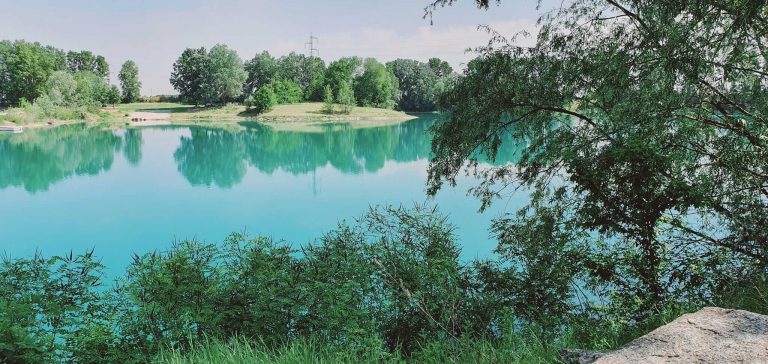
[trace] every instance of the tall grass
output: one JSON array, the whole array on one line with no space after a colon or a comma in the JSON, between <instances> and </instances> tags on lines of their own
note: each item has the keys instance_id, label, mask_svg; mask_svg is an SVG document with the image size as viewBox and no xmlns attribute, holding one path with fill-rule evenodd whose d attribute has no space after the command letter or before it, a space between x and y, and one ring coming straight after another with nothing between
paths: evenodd
<instances>
[{"instance_id":1,"label":"tall grass","mask_svg":"<svg viewBox=\"0 0 768 364\"><path fill-rule=\"evenodd\" d=\"M210 340L197 344L187 351L164 351L154 361L159 364L191 364L214 363L232 364L259 363L311 363L315 364L336 363L482 363L559 363L558 351L567 347L573 347L573 342L569 334L554 340L549 340L533 332L523 334L510 335L501 340L466 339L437 341L432 341L422 346L409 357L376 349L370 349L366 351L354 351L321 344L317 341L302 339L277 349L268 349L247 339L236 338L228 342L217 340Z\"/></svg>"},{"instance_id":2,"label":"tall grass","mask_svg":"<svg viewBox=\"0 0 768 364\"><path fill-rule=\"evenodd\" d=\"M185 352L173 351L164 351L157 358L155 362L161 364L197 364L210 363L233 364L258 363L276 363L280 364L299 363L321 364L328 363L350 364L357 363L395 363L403 361L382 351L369 351L361 353L355 353L341 349L332 349L313 340L302 339L276 349L271 349L243 338L235 338L227 342L216 340L208 340L195 345L189 350Z\"/></svg>"}]
</instances>

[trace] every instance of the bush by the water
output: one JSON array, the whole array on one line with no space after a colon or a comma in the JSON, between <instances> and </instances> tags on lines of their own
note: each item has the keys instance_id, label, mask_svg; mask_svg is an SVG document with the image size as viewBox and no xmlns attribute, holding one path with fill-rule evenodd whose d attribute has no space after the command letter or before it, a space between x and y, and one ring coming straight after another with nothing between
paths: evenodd
<instances>
[{"instance_id":1,"label":"bush by the water","mask_svg":"<svg viewBox=\"0 0 768 364\"><path fill-rule=\"evenodd\" d=\"M262 87L256 92L247 98L244 103L247 108L252 109L257 113L265 113L271 111L278 102L277 97L271 86L267 85Z\"/></svg>"},{"instance_id":2,"label":"bush by the water","mask_svg":"<svg viewBox=\"0 0 768 364\"><path fill-rule=\"evenodd\" d=\"M296 250L283 242L232 234L220 246L189 241L176 244L167 252L137 255L112 290L104 279L104 267L93 253L60 257L4 260L0 270L0 357L12 363L73 362L103 363L160 362L244 362L277 358L290 362L316 356L335 362L383 362L403 359L435 362L479 358L500 362L520 360L553 361L558 348L573 345L596 348L611 348L673 318L677 312L709 302L688 302L641 322L626 320L629 315L599 310L599 301L581 302L557 294L558 286L546 281L531 286L523 279L526 269L490 262L462 262L452 226L436 211L419 207L412 209L373 209L352 225L343 223L315 243ZM750 289L752 283L766 287L764 281L740 283L740 302L731 302L758 311L768 308L765 290ZM617 301L633 297L612 297Z\"/></svg>"}]
</instances>

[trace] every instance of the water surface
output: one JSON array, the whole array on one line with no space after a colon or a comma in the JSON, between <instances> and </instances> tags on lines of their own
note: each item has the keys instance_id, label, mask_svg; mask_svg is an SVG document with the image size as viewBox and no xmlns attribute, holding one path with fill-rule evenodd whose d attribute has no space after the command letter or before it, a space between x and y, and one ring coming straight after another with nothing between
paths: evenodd
<instances>
[{"instance_id":1,"label":"water surface","mask_svg":"<svg viewBox=\"0 0 768 364\"><path fill-rule=\"evenodd\" d=\"M128 263L132 254L166 249L174 240L195 239L208 242L220 242L232 231L271 236L297 246L313 241L345 219L349 221L363 213L372 205L425 203L437 204L457 227L456 232L463 246L463 258L488 257L495 246L487 231L491 218L517 207L519 200L502 201L483 214L476 213L480 203L465 192L475 181L463 179L456 189L445 188L434 200L427 200L424 192L430 143L427 130L433 119L421 118L400 125L361 129L352 128L347 124L337 124L314 131L280 131L255 123L243 123L226 128L196 127L168 127L134 128L116 130L78 125L26 131L22 134L0 135L0 252L12 257L27 257L39 250L45 255L80 253L92 248L113 273L121 271ZM514 158L515 150L503 151L496 163L503 163Z\"/></svg>"}]
</instances>

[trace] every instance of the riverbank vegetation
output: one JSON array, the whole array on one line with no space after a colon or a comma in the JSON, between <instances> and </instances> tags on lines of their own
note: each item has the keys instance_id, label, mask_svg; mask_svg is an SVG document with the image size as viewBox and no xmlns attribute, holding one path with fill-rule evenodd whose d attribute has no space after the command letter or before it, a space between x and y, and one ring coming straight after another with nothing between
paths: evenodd
<instances>
[{"instance_id":1,"label":"riverbank vegetation","mask_svg":"<svg viewBox=\"0 0 768 364\"><path fill-rule=\"evenodd\" d=\"M39 256L28 259L4 260L0 266L0 332L3 342L0 354L12 362L32 363L53 361L105 363L158 362L180 362L241 356L242 360L263 357L285 357L292 360L323 355L330 360L381 362L405 360L435 362L476 357L502 361L554 361L557 349L570 346L600 349L612 348L704 302L686 304L682 300L641 321L625 321L598 311L587 301L548 301L543 286L528 284L527 273L496 261L461 262L460 249L446 218L430 208L419 206L411 208L376 208L353 223L342 223L313 244L294 249L289 244L262 237L251 238L235 233L218 245L182 241L168 251L136 255L114 289L108 289L98 257L92 253L50 258ZM765 277L757 276L712 296L713 303L766 312Z\"/></svg>"},{"instance_id":2,"label":"riverbank vegetation","mask_svg":"<svg viewBox=\"0 0 768 364\"><path fill-rule=\"evenodd\" d=\"M13 106L0 115L0 122L5 121L22 124L53 119L64 120L96 120L108 115L100 111L102 107L120 103L122 98L118 86L108 84L109 66L104 57L88 51L75 52L23 41L0 41L0 105ZM134 68L134 79L138 70ZM124 93L128 84L124 84Z\"/></svg>"}]
</instances>

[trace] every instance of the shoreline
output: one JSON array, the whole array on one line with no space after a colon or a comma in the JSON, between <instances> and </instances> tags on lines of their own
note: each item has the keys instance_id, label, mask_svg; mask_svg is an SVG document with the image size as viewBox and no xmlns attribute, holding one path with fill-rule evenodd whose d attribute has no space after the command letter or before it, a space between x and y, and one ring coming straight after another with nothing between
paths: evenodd
<instances>
[{"instance_id":1,"label":"shoreline","mask_svg":"<svg viewBox=\"0 0 768 364\"><path fill-rule=\"evenodd\" d=\"M75 120L46 119L24 124L19 124L6 120L0 121L0 125L19 126L25 129L35 129L76 124L87 124L92 125L105 124L118 125L124 127L135 127L177 125L183 126L204 125L210 126L221 125L236 125L243 122L258 122L281 131L294 131L317 132L322 131L327 125L342 124L349 124L354 128L363 128L396 125L420 117L415 115L393 110L358 107L350 114L324 114L320 112L321 103L310 103L279 105L269 112L262 115L249 115L247 110L242 105L229 105L212 108L201 108L178 104L160 104L146 103L144 104L127 104L101 109L102 113L110 114L106 117Z\"/></svg>"}]
</instances>

